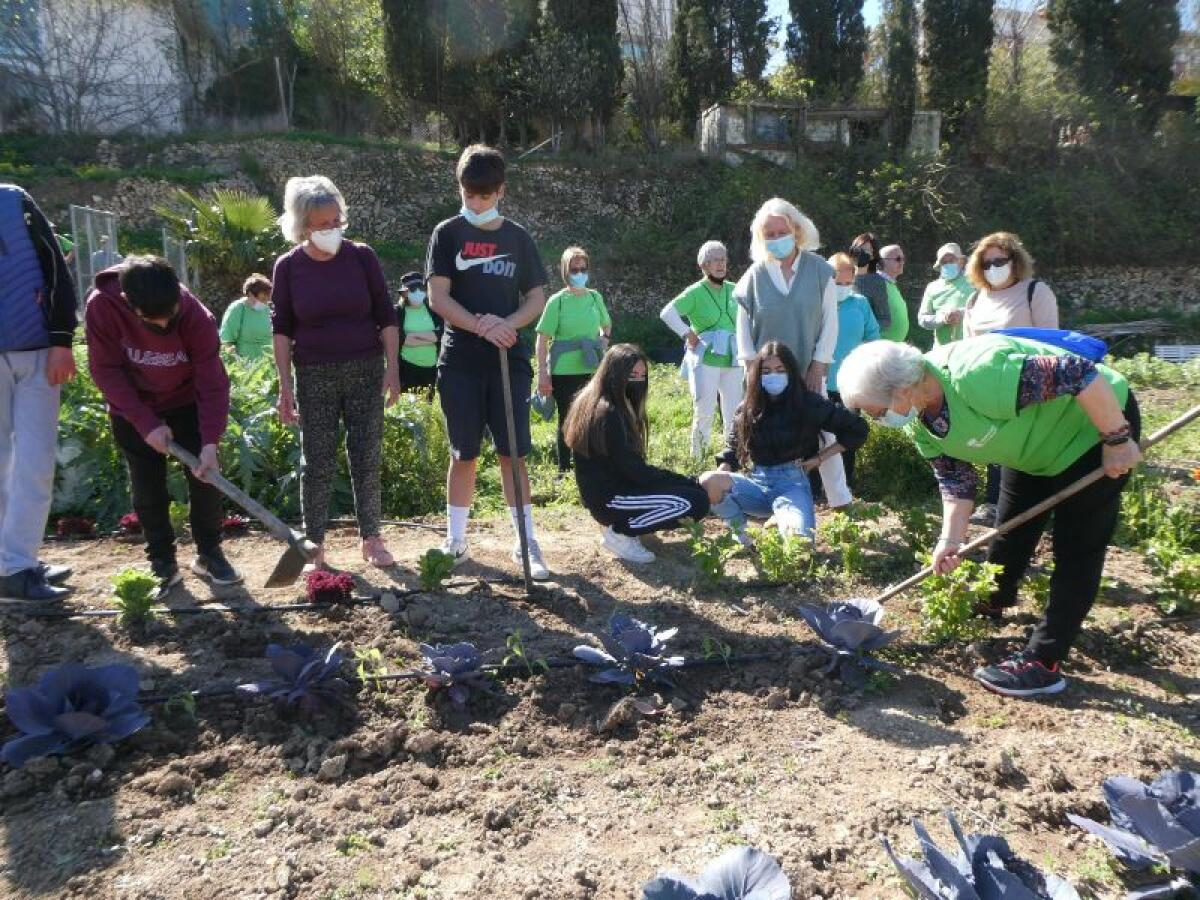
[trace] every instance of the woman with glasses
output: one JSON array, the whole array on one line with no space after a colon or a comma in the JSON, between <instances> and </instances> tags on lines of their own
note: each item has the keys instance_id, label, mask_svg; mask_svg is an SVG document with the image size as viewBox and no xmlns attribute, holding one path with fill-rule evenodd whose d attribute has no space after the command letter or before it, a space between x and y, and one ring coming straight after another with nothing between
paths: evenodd
<instances>
[{"instance_id":1,"label":"woman with glasses","mask_svg":"<svg viewBox=\"0 0 1200 900\"><path fill-rule=\"evenodd\" d=\"M1019 327L1058 328L1059 317L1055 295L1046 283L1034 278L1033 260L1017 235L1006 232L998 232L986 236L977 243L967 263L966 276L975 289L966 302L963 321L963 337L971 337L986 334L999 329ZM988 465L985 494L986 500L971 520L979 524L990 524L995 521L996 506L1000 491L1000 466Z\"/></svg>"},{"instance_id":2,"label":"woman with glasses","mask_svg":"<svg viewBox=\"0 0 1200 900\"><path fill-rule=\"evenodd\" d=\"M601 293L588 287L590 262L587 252L580 246L566 248L561 258L560 271L565 287L549 298L537 325L536 355L538 371L538 393L544 397L553 396L558 413L557 460L560 473L570 471L572 464L571 450L564 439L564 422L572 401L599 366L611 333L612 323Z\"/></svg>"}]
</instances>

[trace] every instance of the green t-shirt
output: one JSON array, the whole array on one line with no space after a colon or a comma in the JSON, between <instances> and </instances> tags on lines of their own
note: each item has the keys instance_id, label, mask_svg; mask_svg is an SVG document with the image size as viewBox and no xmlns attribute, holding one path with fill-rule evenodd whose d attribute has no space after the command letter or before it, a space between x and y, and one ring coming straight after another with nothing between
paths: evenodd
<instances>
[{"instance_id":1,"label":"green t-shirt","mask_svg":"<svg viewBox=\"0 0 1200 900\"><path fill-rule=\"evenodd\" d=\"M426 303L415 306L405 303L403 309L403 331L405 335L435 331L435 324ZM431 368L437 365L438 351L436 343L416 346L402 346L400 354L401 358L414 366L425 368Z\"/></svg>"},{"instance_id":2,"label":"green t-shirt","mask_svg":"<svg viewBox=\"0 0 1200 900\"><path fill-rule=\"evenodd\" d=\"M929 283L924 294L920 310L920 314L936 314L944 310L963 309L974 289L966 277L962 274L948 281L941 278ZM962 321L955 325L937 325L934 329L934 342L939 345L962 339Z\"/></svg>"},{"instance_id":3,"label":"green t-shirt","mask_svg":"<svg viewBox=\"0 0 1200 900\"><path fill-rule=\"evenodd\" d=\"M881 339L895 341L904 341L909 331L909 317L906 303L898 287L894 282L885 279L891 324L886 328L881 330Z\"/></svg>"},{"instance_id":4,"label":"green t-shirt","mask_svg":"<svg viewBox=\"0 0 1200 900\"><path fill-rule=\"evenodd\" d=\"M227 309L223 317L219 333L221 342L234 344L238 355L247 359L256 359L265 354L271 352L272 340L271 312L269 307L251 308L244 296L233 302Z\"/></svg>"},{"instance_id":5,"label":"green t-shirt","mask_svg":"<svg viewBox=\"0 0 1200 900\"><path fill-rule=\"evenodd\" d=\"M1046 344L999 335L985 335L935 347L925 355L926 364L942 384L949 410L949 431L943 439L932 434L919 418L905 427L924 458L943 455L977 464L997 464L1038 476L1053 476L1062 472L1099 441L1099 433L1073 395L1068 395L1016 409L1023 362L1030 356L1065 355L1068 351ZM1129 384L1123 376L1105 365L1096 364L1097 372L1112 386L1122 407L1128 398Z\"/></svg>"},{"instance_id":6,"label":"green t-shirt","mask_svg":"<svg viewBox=\"0 0 1200 900\"><path fill-rule=\"evenodd\" d=\"M733 282L725 281L720 288L714 288L708 279L704 278L684 290L672 302L673 307L679 315L687 320L690 327L699 335L706 331L717 330L726 330L736 335L737 304L733 297ZM734 363L736 338L731 338L729 353L717 354L707 347L702 361L706 365L717 367L732 367Z\"/></svg>"},{"instance_id":7,"label":"green t-shirt","mask_svg":"<svg viewBox=\"0 0 1200 900\"><path fill-rule=\"evenodd\" d=\"M601 329L611 327L611 319L599 292L590 290L579 296L567 289L563 289L550 297L536 326L536 331L554 340L598 339L601 335ZM571 350L561 354L552 366L551 375L578 375L591 374L595 369L585 364L582 350Z\"/></svg>"}]
</instances>

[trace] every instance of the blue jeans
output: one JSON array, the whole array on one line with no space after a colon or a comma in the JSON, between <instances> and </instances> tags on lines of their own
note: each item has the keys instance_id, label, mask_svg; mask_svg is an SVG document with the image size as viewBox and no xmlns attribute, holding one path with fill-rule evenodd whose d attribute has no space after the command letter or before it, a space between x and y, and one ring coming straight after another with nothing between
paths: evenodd
<instances>
[{"instance_id":1,"label":"blue jeans","mask_svg":"<svg viewBox=\"0 0 1200 900\"><path fill-rule=\"evenodd\" d=\"M711 511L737 529L743 528L747 518L765 519L774 515L782 531L811 536L815 527L814 503L807 475L794 462L770 466L756 466L746 474L734 473L730 475L733 482L732 490L719 502L711 506Z\"/></svg>"}]
</instances>

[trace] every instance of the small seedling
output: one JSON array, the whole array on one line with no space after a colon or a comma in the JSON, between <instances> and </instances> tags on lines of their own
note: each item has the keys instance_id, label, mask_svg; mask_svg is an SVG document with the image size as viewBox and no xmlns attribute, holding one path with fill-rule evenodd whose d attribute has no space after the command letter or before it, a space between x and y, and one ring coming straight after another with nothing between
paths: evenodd
<instances>
[{"instance_id":1,"label":"small seedling","mask_svg":"<svg viewBox=\"0 0 1200 900\"><path fill-rule=\"evenodd\" d=\"M176 501L172 501L169 506L169 519L174 532L178 535L183 534L187 527L189 522L189 505Z\"/></svg>"},{"instance_id":2,"label":"small seedling","mask_svg":"<svg viewBox=\"0 0 1200 900\"><path fill-rule=\"evenodd\" d=\"M933 642L962 641L976 639L987 627L976 615L976 607L989 599L995 588L995 580L1003 567L990 563L982 563L964 559L954 571L946 575L932 575L921 585L923 629L926 637Z\"/></svg>"},{"instance_id":3,"label":"small seedling","mask_svg":"<svg viewBox=\"0 0 1200 900\"><path fill-rule=\"evenodd\" d=\"M755 530L753 537L758 554L758 565L767 579L782 584L791 584L809 580L815 576L816 562L812 540L807 537L774 529Z\"/></svg>"},{"instance_id":4,"label":"small seedling","mask_svg":"<svg viewBox=\"0 0 1200 900\"><path fill-rule=\"evenodd\" d=\"M841 512L835 512L817 527L821 538L841 553L843 574L848 579L862 574L865 561L864 546L873 533L871 528L858 522Z\"/></svg>"},{"instance_id":5,"label":"small seedling","mask_svg":"<svg viewBox=\"0 0 1200 900\"><path fill-rule=\"evenodd\" d=\"M522 634L519 629L508 635L506 640L507 652L503 658L501 665L506 668L512 665L522 665L531 679L540 672L545 673L549 671L549 665L544 658L530 656L524 647Z\"/></svg>"},{"instance_id":6,"label":"small seedling","mask_svg":"<svg viewBox=\"0 0 1200 900\"><path fill-rule=\"evenodd\" d=\"M939 519L922 506L907 506L896 511L902 526L901 538L914 563L923 554L929 553L933 548L939 528Z\"/></svg>"},{"instance_id":7,"label":"small seedling","mask_svg":"<svg viewBox=\"0 0 1200 900\"><path fill-rule=\"evenodd\" d=\"M1165 615L1188 615L1195 611L1200 601L1200 553L1189 552L1173 542L1163 541L1156 538L1150 542L1147 553L1151 568L1159 578L1156 593L1156 604Z\"/></svg>"},{"instance_id":8,"label":"small seedling","mask_svg":"<svg viewBox=\"0 0 1200 900\"><path fill-rule=\"evenodd\" d=\"M422 590L433 591L440 589L443 584L452 572L454 567L454 557L436 548L431 548L419 559L419 580Z\"/></svg>"},{"instance_id":9,"label":"small seedling","mask_svg":"<svg viewBox=\"0 0 1200 900\"><path fill-rule=\"evenodd\" d=\"M689 544L693 559L697 567L697 584L706 587L715 587L725 578L727 564L739 548L737 541L730 531L722 531L717 537L711 538L707 537L702 523L696 522L689 527Z\"/></svg>"},{"instance_id":10,"label":"small seedling","mask_svg":"<svg viewBox=\"0 0 1200 900\"><path fill-rule=\"evenodd\" d=\"M710 661L721 660L725 665L727 669L730 668L730 660L732 656L732 648L729 644L722 642L710 637L705 637L702 642L701 651L703 658Z\"/></svg>"},{"instance_id":11,"label":"small seedling","mask_svg":"<svg viewBox=\"0 0 1200 900\"><path fill-rule=\"evenodd\" d=\"M1048 561L1040 571L1027 577L1023 586L1030 600L1039 613L1044 613L1049 603L1051 582L1054 569L1053 561Z\"/></svg>"},{"instance_id":12,"label":"small seedling","mask_svg":"<svg viewBox=\"0 0 1200 900\"><path fill-rule=\"evenodd\" d=\"M377 648L359 649L355 650L356 672L358 680L365 686L371 686L377 695L383 695L387 693L385 682L381 681L379 677L388 675L389 671L382 652Z\"/></svg>"},{"instance_id":13,"label":"small seedling","mask_svg":"<svg viewBox=\"0 0 1200 900\"><path fill-rule=\"evenodd\" d=\"M126 568L112 577L113 593L112 602L121 610L117 620L124 626L129 627L142 624L152 616L152 610L157 598L159 581L151 574L132 568Z\"/></svg>"},{"instance_id":14,"label":"small seedling","mask_svg":"<svg viewBox=\"0 0 1200 900\"><path fill-rule=\"evenodd\" d=\"M164 714L170 717L177 716L192 721L196 720L197 701L195 695L189 691L185 691L169 698L164 704L163 708Z\"/></svg>"}]
</instances>

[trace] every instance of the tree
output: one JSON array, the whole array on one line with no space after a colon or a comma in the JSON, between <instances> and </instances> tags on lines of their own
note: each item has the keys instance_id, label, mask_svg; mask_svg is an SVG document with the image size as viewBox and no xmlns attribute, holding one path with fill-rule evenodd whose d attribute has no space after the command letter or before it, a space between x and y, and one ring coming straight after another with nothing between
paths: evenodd
<instances>
[{"instance_id":1,"label":"tree","mask_svg":"<svg viewBox=\"0 0 1200 900\"><path fill-rule=\"evenodd\" d=\"M798 67L813 83L813 96L822 103L844 103L853 99L863 78L864 60L867 50L867 36L862 12L863 0L790 0L791 21L787 30L786 49L789 61Z\"/></svg>"},{"instance_id":2,"label":"tree","mask_svg":"<svg viewBox=\"0 0 1200 900\"><path fill-rule=\"evenodd\" d=\"M771 43L778 26L776 21L770 16L766 0L726 0L731 49L731 69L743 79L755 83L761 82L771 51Z\"/></svg>"},{"instance_id":3,"label":"tree","mask_svg":"<svg viewBox=\"0 0 1200 900\"><path fill-rule=\"evenodd\" d=\"M978 132L986 100L990 53L993 40L993 0L923 0L924 53L920 60L927 73L927 93L929 105L943 113L943 134L953 138L974 139Z\"/></svg>"},{"instance_id":4,"label":"tree","mask_svg":"<svg viewBox=\"0 0 1200 900\"><path fill-rule=\"evenodd\" d=\"M1156 123L1164 99L1169 92L1172 78L1173 48L1181 30L1176 0L1141 0L1135 3L1116 0L1050 0L1047 6L1048 22L1052 34L1051 49L1053 60L1065 79L1073 80L1104 116L1119 120L1131 117L1145 128L1152 128Z\"/></svg>"},{"instance_id":5,"label":"tree","mask_svg":"<svg viewBox=\"0 0 1200 900\"><path fill-rule=\"evenodd\" d=\"M311 58L328 89L334 128L340 133L349 130L353 120L354 101L363 95L377 92L383 84L386 69L384 47L383 18L380 0L298 0L293 32L298 48Z\"/></svg>"},{"instance_id":6,"label":"tree","mask_svg":"<svg viewBox=\"0 0 1200 900\"><path fill-rule=\"evenodd\" d=\"M728 42L727 22L719 18L718 4L704 0L680 0L677 6L669 57L669 68L675 117L688 134L692 134L701 110L720 99L733 84L734 80L727 50Z\"/></svg>"},{"instance_id":7,"label":"tree","mask_svg":"<svg viewBox=\"0 0 1200 900\"><path fill-rule=\"evenodd\" d=\"M1036 27L1040 10L1042 6L1041 0L1011 0L1002 7L997 8L994 19L993 62L1000 61L1005 88L1011 91L1017 91L1022 83L1032 30Z\"/></svg>"},{"instance_id":8,"label":"tree","mask_svg":"<svg viewBox=\"0 0 1200 900\"><path fill-rule=\"evenodd\" d=\"M58 0L38 3L31 0L0 0L0 43L7 48L0 75L21 94L50 130L62 133L80 133L127 128L154 130L174 125L179 100L169 57L161 51L174 35L166 11L153 3L130 3L125 0Z\"/></svg>"},{"instance_id":9,"label":"tree","mask_svg":"<svg viewBox=\"0 0 1200 900\"><path fill-rule=\"evenodd\" d=\"M591 121L593 139L598 145L604 142L607 125L618 103L624 71L617 36L618 0L546 0L542 28L549 39L556 41L566 40L568 44L579 48L580 56L573 61L578 70L572 78L582 92L576 99L578 114L572 116L572 126L586 119Z\"/></svg>"},{"instance_id":10,"label":"tree","mask_svg":"<svg viewBox=\"0 0 1200 900\"><path fill-rule=\"evenodd\" d=\"M897 155L903 153L907 145L917 101L917 18L915 0L885 0L884 9L886 86L885 90L886 102L891 118L891 143Z\"/></svg>"},{"instance_id":11,"label":"tree","mask_svg":"<svg viewBox=\"0 0 1200 900\"><path fill-rule=\"evenodd\" d=\"M626 61L629 102L643 142L649 151L657 151L660 143L660 126L667 113L667 54L663 52L663 46L668 43L668 25L665 12L659 5L645 0L620 0L619 9L621 30L632 47Z\"/></svg>"}]
</instances>

